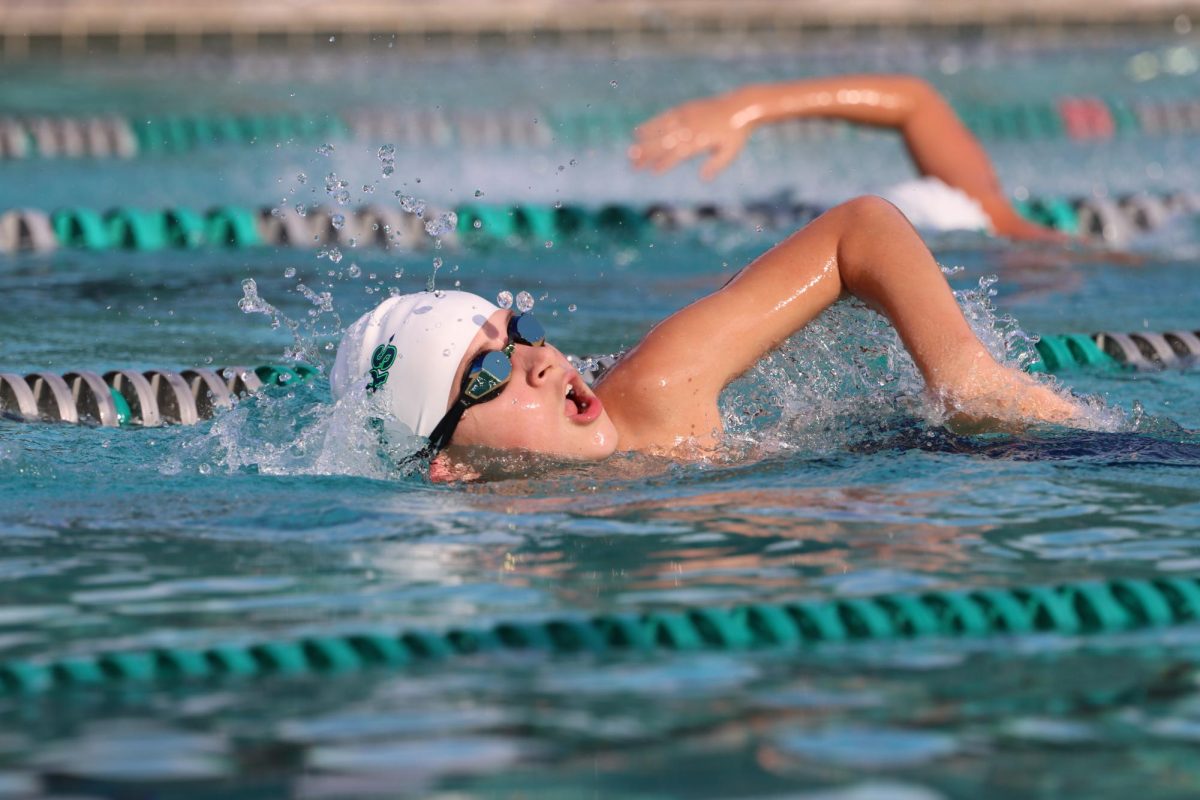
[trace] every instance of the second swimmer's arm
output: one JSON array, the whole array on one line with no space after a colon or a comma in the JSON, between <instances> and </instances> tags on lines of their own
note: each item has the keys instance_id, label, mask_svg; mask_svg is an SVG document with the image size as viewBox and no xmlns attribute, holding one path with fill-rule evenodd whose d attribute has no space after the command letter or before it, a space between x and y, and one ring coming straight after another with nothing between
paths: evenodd
<instances>
[{"instance_id":1,"label":"second swimmer's arm","mask_svg":"<svg viewBox=\"0 0 1200 800\"><path fill-rule=\"evenodd\" d=\"M983 207L998 234L1027 239L1066 240L1065 236L1022 219L1005 196L988 155L940 94L926 81L910 76L860 75L745 86L722 95L686 103L652 119L636 131L637 140L630 153L635 166L663 170L704 151L713 153L702 172L708 178L732 161L756 125L791 118L828 118L899 130L916 168L924 175L933 176L973 197Z\"/></svg>"}]
</instances>

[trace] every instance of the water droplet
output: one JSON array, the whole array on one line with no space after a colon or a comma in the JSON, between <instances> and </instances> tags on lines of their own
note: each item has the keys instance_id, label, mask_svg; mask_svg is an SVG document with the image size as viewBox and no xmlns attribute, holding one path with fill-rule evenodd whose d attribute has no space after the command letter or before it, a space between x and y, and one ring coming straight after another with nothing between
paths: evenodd
<instances>
[{"instance_id":1,"label":"water droplet","mask_svg":"<svg viewBox=\"0 0 1200 800\"><path fill-rule=\"evenodd\" d=\"M562 204L561 200L556 200L554 204L554 208L558 209L562 209Z\"/></svg>"},{"instance_id":2,"label":"water droplet","mask_svg":"<svg viewBox=\"0 0 1200 800\"><path fill-rule=\"evenodd\" d=\"M527 313L533 309L535 302L531 294L525 291L522 291L517 294L515 302L518 310L522 313Z\"/></svg>"},{"instance_id":3,"label":"water droplet","mask_svg":"<svg viewBox=\"0 0 1200 800\"><path fill-rule=\"evenodd\" d=\"M299 172L296 177L297 182L304 185L307 181L307 176L304 172Z\"/></svg>"},{"instance_id":4,"label":"water droplet","mask_svg":"<svg viewBox=\"0 0 1200 800\"><path fill-rule=\"evenodd\" d=\"M484 192L478 189L474 191L474 197L478 198L483 196Z\"/></svg>"},{"instance_id":5,"label":"water droplet","mask_svg":"<svg viewBox=\"0 0 1200 800\"><path fill-rule=\"evenodd\" d=\"M504 290L499 292L496 298L496 302L499 307L503 309L508 309L512 307L514 298L512 293L508 290Z\"/></svg>"},{"instance_id":6,"label":"water droplet","mask_svg":"<svg viewBox=\"0 0 1200 800\"><path fill-rule=\"evenodd\" d=\"M342 230L345 224L345 217L341 214L335 214L331 216L331 225L336 230Z\"/></svg>"},{"instance_id":7,"label":"water droplet","mask_svg":"<svg viewBox=\"0 0 1200 800\"><path fill-rule=\"evenodd\" d=\"M375 190L375 186L368 184L363 184L361 191L365 194L373 194Z\"/></svg>"},{"instance_id":8,"label":"water droplet","mask_svg":"<svg viewBox=\"0 0 1200 800\"><path fill-rule=\"evenodd\" d=\"M568 311L574 313L577 309L577 305L572 303L568 305Z\"/></svg>"},{"instance_id":9,"label":"water droplet","mask_svg":"<svg viewBox=\"0 0 1200 800\"><path fill-rule=\"evenodd\" d=\"M445 357L449 357L451 353L450 349L448 348L443 350L442 355Z\"/></svg>"},{"instance_id":10,"label":"water droplet","mask_svg":"<svg viewBox=\"0 0 1200 800\"><path fill-rule=\"evenodd\" d=\"M384 144L378 148L377 155L380 160L394 158L395 153L395 149L394 145L388 144Z\"/></svg>"},{"instance_id":11,"label":"water droplet","mask_svg":"<svg viewBox=\"0 0 1200 800\"><path fill-rule=\"evenodd\" d=\"M302 204L298 204L295 206L295 210L298 215L302 217L306 216L307 210L306 212L306 207Z\"/></svg>"},{"instance_id":12,"label":"water droplet","mask_svg":"<svg viewBox=\"0 0 1200 800\"><path fill-rule=\"evenodd\" d=\"M351 278L358 278L361 274L361 270L356 263L352 263L347 270L348 273Z\"/></svg>"},{"instance_id":13,"label":"water droplet","mask_svg":"<svg viewBox=\"0 0 1200 800\"><path fill-rule=\"evenodd\" d=\"M343 256L339 249L336 247L332 247L326 252L331 262L338 263L342 260Z\"/></svg>"},{"instance_id":14,"label":"water droplet","mask_svg":"<svg viewBox=\"0 0 1200 800\"><path fill-rule=\"evenodd\" d=\"M544 243L545 248L549 249L553 247L553 242L549 240L548 240Z\"/></svg>"},{"instance_id":15,"label":"water droplet","mask_svg":"<svg viewBox=\"0 0 1200 800\"><path fill-rule=\"evenodd\" d=\"M334 152L335 148L332 144L328 143L324 143L316 148L317 153L323 156L328 156Z\"/></svg>"},{"instance_id":16,"label":"water droplet","mask_svg":"<svg viewBox=\"0 0 1200 800\"><path fill-rule=\"evenodd\" d=\"M614 79L610 81L610 85L613 89L618 87L618 81Z\"/></svg>"},{"instance_id":17,"label":"water droplet","mask_svg":"<svg viewBox=\"0 0 1200 800\"><path fill-rule=\"evenodd\" d=\"M293 267L288 267L283 274L285 278L291 278L295 277L296 273L296 269Z\"/></svg>"},{"instance_id":18,"label":"water droplet","mask_svg":"<svg viewBox=\"0 0 1200 800\"><path fill-rule=\"evenodd\" d=\"M474 229L480 229L482 228L482 224L481 220L477 219L475 220L474 220L472 224Z\"/></svg>"},{"instance_id":19,"label":"water droplet","mask_svg":"<svg viewBox=\"0 0 1200 800\"><path fill-rule=\"evenodd\" d=\"M577 159L573 158L569 160L569 165L572 166L576 166L578 162Z\"/></svg>"},{"instance_id":20,"label":"water droplet","mask_svg":"<svg viewBox=\"0 0 1200 800\"><path fill-rule=\"evenodd\" d=\"M211 467L208 463L203 463L199 465L198 469L201 474L208 475L211 473Z\"/></svg>"},{"instance_id":21,"label":"water droplet","mask_svg":"<svg viewBox=\"0 0 1200 800\"><path fill-rule=\"evenodd\" d=\"M440 257L435 257L432 262L434 269L436 270L441 268L444 262Z\"/></svg>"},{"instance_id":22,"label":"water droplet","mask_svg":"<svg viewBox=\"0 0 1200 800\"><path fill-rule=\"evenodd\" d=\"M399 190L393 193L398 198L401 209L406 212L414 214L419 217L423 216L426 206L425 201L404 194Z\"/></svg>"},{"instance_id":23,"label":"water droplet","mask_svg":"<svg viewBox=\"0 0 1200 800\"><path fill-rule=\"evenodd\" d=\"M424 227L428 235L435 237L440 237L454 230L457 226L457 215L454 211L449 211L439 215L436 219L427 220Z\"/></svg>"}]
</instances>

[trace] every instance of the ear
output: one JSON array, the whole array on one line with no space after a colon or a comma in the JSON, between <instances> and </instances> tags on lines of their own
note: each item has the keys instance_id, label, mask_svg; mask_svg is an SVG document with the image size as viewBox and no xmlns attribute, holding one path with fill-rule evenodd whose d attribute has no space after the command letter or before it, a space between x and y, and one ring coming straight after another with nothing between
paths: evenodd
<instances>
[{"instance_id":1,"label":"ear","mask_svg":"<svg viewBox=\"0 0 1200 800\"><path fill-rule=\"evenodd\" d=\"M467 464L452 460L443 450L431 461L429 476L434 483L443 483L466 482L477 480L481 478L481 474L474 470Z\"/></svg>"}]
</instances>

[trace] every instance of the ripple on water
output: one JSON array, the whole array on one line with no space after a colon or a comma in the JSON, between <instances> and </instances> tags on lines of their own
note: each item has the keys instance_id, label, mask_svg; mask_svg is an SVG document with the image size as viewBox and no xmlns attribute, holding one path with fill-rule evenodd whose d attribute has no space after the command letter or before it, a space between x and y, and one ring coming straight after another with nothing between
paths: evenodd
<instances>
[{"instance_id":1,"label":"ripple on water","mask_svg":"<svg viewBox=\"0 0 1200 800\"><path fill-rule=\"evenodd\" d=\"M815 729L798 726L786 726L775 730L769 737L769 746L779 761L867 770L882 770L914 767L957 754L961 748L960 740L949 734L898 728L834 727Z\"/></svg>"}]
</instances>

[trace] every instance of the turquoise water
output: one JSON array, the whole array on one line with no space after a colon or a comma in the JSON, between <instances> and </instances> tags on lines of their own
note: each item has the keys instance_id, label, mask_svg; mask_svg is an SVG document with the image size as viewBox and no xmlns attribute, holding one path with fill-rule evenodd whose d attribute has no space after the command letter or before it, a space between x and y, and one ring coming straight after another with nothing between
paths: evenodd
<instances>
[{"instance_id":1,"label":"turquoise water","mask_svg":"<svg viewBox=\"0 0 1200 800\"><path fill-rule=\"evenodd\" d=\"M0 658L44 658L109 649L232 641L379 624L441 626L576 613L977 586L1019 586L1094 577L1147 577L1200 572L1200 374L1195 369L1150 373L1074 372L1061 377L1072 390L1100 398L1119 420L1102 433L1063 430L967 437L927 425L905 399L912 367L860 365L857 345L889 346L883 331L864 311L840 308L772 364L737 385L726 401L746 453L725 463L678 465L631 457L594 467L540 469L495 483L449 488L395 473L330 406L326 381L268 391L197 427L122 430L0 422ZM936 798L1196 796L1200 699L1195 690L1198 632L1188 629L1088 640L1055 637L857 645L802 653L589 658L492 657L412 671L0 700L0 796L278 797L525 796ZM337 264L304 250L23 255L0 263L0 367L9 372L274 362L298 345L285 330L238 309L244 278L301 328L300 344L329 363L336 332L391 288L422 289L441 256L437 282L483 293L529 290L552 339L564 352L611 353L633 344L655 320L715 287L785 232L712 230L647 240L413 253L353 249ZM1129 59L1189 43L1166 40L1058 45L995 42L817 43L804 54L704 58L547 54L332 55L294 64L269 59L17 67L0 80L6 110L183 110L525 107L651 107L746 80L863 69L916 69L957 98L1047 98L1092 92L1190 97L1193 72L1134 81ZM447 206L482 191L489 202L704 199L735 203L785 189L824 204L910 176L897 143L881 133L819 137L797 152L758 142L722 180L705 186L687 168L657 179L627 173L617 143L578 150L398 149L396 175L382 179L374 142L338 141L328 157L308 143L119 162L0 163L4 207L319 203L328 172L348 179L354 202L391 201L395 189ZM1182 219L1130 243L1141 263L945 235L929 240L973 315L1011 315L1030 333L1196 329L1197 221ZM1042 193L1200 190L1187 137L1137 137L1110 143L999 143L991 148L1006 186ZM296 283L332 294L333 312L315 315ZM998 276L989 312L977 292L987 275Z\"/></svg>"}]
</instances>

